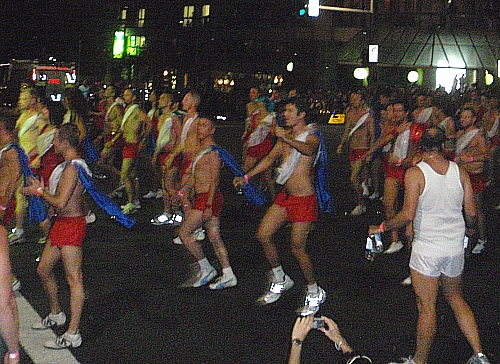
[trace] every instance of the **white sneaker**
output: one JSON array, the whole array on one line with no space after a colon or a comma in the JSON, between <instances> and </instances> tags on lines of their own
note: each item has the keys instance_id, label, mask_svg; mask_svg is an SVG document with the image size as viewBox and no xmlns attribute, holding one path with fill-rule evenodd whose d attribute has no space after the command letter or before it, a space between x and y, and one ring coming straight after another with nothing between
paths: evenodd
<instances>
[{"instance_id":1,"label":"white sneaker","mask_svg":"<svg viewBox=\"0 0 500 364\"><path fill-rule=\"evenodd\" d=\"M157 216L150 220L150 222L154 225L158 226L165 225L169 224L169 223L172 218L172 214L167 212L165 212Z\"/></svg>"},{"instance_id":2,"label":"white sneaker","mask_svg":"<svg viewBox=\"0 0 500 364\"><path fill-rule=\"evenodd\" d=\"M318 293L307 293L305 297L305 302L303 307L299 308L298 313L302 316L307 316L316 314L319 310L321 304L325 301L326 297L326 292L320 287L318 287Z\"/></svg>"},{"instance_id":3,"label":"white sneaker","mask_svg":"<svg viewBox=\"0 0 500 364\"><path fill-rule=\"evenodd\" d=\"M397 252L401 250L404 246L401 241L397 240L399 241L392 242L388 249L387 249L383 252L386 254L392 254Z\"/></svg>"},{"instance_id":4,"label":"white sneaker","mask_svg":"<svg viewBox=\"0 0 500 364\"><path fill-rule=\"evenodd\" d=\"M96 221L96 216L90 209L85 217L86 223L89 224L90 224Z\"/></svg>"},{"instance_id":5,"label":"white sneaker","mask_svg":"<svg viewBox=\"0 0 500 364\"><path fill-rule=\"evenodd\" d=\"M178 235L177 237L173 239L173 243L177 245L183 245L183 243L180 237Z\"/></svg>"},{"instance_id":6,"label":"white sneaker","mask_svg":"<svg viewBox=\"0 0 500 364\"><path fill-rule=\"evenodd\" d=\"M202 227L201 227L194 231L194 237L196 241L203 241L205 238L205 232Z\"/></svg>"},{"instance_id":7,"label":"white sneaker","mask_svg":"<svg viewBox=\"0 0 500 364\"><path fill-rule=\"evenodd\" d=\"M51 313L43 319L32 324L31 328L37 330L42 330L49 329L55 326L61 326L65 324L66 322L66 317L65 313L61 311L61 312L57 314L53 314Z\"/></svg>"},{"instance_id":8,"label":"white sneaker","mask_svg":"<svg viewBox=\"0 0 500 364\"><path fill-rule=\"evenodd\" d=\"M156 198L156 192L151 190L147 193L148 194L143 195L142 198L147 199Z\"/></svg>"},{"instance_id":9,"label":"white sneaker","mask_svg":"<svg viewBox=\"0 0 500 364\"><path fill-rule=\"evenodd\" d=\"M155 198L158 199L164 198L163 197L163 191L162 189L158 189L155 194Z\"/></svg>"},{"instance_id":10,"label":"white sneaker","mask_svg":"<svg viewBox=\"0 0 500 364\"><path fill-rule=\"evenodd\" d=\"M472 251L472 254L480 254L484 251L485 247L486 241L479 239L478 238L478 242Z\"/></svg>"},{"instance_id":11,"label":"white sneaker","mask_svg":"<svg viewBox=\"0 0 500 364\"><path fill-rule=\"evenodd\" d=\"M185 282L182 286L185 287L194 287L194 288L203 286L207 284L216 277L217 273L215 269L214 268L210 266L209 268L203 268L199 269L197 273L192 277Z\"/></svg>"},{"instance_id":12,"label":"white sneaker","mask_svg":"<svg viewBox=\"0 0 500 364\"><path fill-rule=\"evenodd\" d=\"M75 334L71 334L67 332L62 335L57 337L54 341L54 339L49 340L44 343L44 347L51 349L56 349L76 348L80 346L82 342L81 334L79 333Z\"/></svg>"},{"instance_id":13,"label":"white sneaker","mask_svg":"<svg viewBox=\"0 0 500 364\"><path fill-rule=\"evenodd\" d=\"M219 290L221 289L233 287L237 285L237 279L235 275L233 274L234 275L230 276L223 275L217 278L214 282L209 285L210 290Z\"/></svg>"},{"instance_id":14,"label":"white sneaker","mask_svg":"<svg viewBox=\"0 0 500 364\"><path fill-rule=\"evenodd\" d=\"M351 215L354 216L358 216L364 214L366 211L366 206L362 205L358 205L351 211Z\"/></svg>"},{"instance_id":15,"label":"white sneaker","mask_svg":"<svg viewBox=\"0 0 500 364\"><path fill-rule=\"evenodd\" d=\"M412 280L411 275L409 276L401 282L401 285L406 286L410 286L412 284Z\"/></svg>"},{"instance_id":16,"label":"white sneaker","mask_svg":"<svg viewBox=\"0 0 500 364\"><path fill-rule=\"evenodd\" d=\"M257 303L263 305L270 304L276 302L280 298L283 293L293 287L294 281L287 275L285 275L285 280L281 282L271 282L269 288L262 296L257 299Z\"/></svg>"},{"instance_id":17,"label":"white sneaker","mask_svg":"<svg viewBox=\"0 0 500 364\"><path fill-rule=\"evenodd\" d=\"M19 229L14 228L13 230L12 228L12 233L8 234L8 241L9 245L20 244L18 243L23 243L26 241L24 232L19 232Z\"/></svg>"}]
</instances>

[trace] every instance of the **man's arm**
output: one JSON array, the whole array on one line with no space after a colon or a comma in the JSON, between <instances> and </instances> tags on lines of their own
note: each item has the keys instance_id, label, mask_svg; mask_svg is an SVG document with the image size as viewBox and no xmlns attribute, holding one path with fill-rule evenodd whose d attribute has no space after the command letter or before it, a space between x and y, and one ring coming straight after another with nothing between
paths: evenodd
<instances>
[{"instance_id":1,"label":"man's arm","mask_svg":"<svg viewBox=\"0 0 500 364\"><path fill-rule=\"evenodd\" d=\"M12 187L12 179L17 179L20 175L20 164L17 152L13 150L5 151L0 161L0 217L4 217L3 216L5 210L4 207L6 208L13 191L9 191Z\"/></svg>"},{"instance_id":2,"label":"man's arm","mask_svg":"<svg viewBox=\"0 0 500 364\"><path fill-rule=\"evenodd\" d=\"M370 226L369 235L399 228L412 222L415 216L418 203L419 197L423 190L425 183L424 175L418 167L412 167L406 172L404 180L405 184L404 203L401 212L391 219L382 223L380 226Z\"/></svg>"},{"instance_id":3,"label":"man's arm","mask_svg":"<svg viewBox=\"0 0 500 364\"><path fill-rule=\"evenodd\" d=\"M319 144L319 139L316 135L312 134L308 135L305 142L299 141L298 140L289 138L289 134L281 132L281 128L277 128L276 136L280 139L285 143L288 144L299 151L302 155L311 156L317 153L318 148Z\"/></svg>"},{"instance_id":4,"label":"man's arm","mask_svg":"<svg viewBox=\"0 0 500 364\"><path fill-rule=\"evenodd\" d=\"M464 168L460 166L459 168L460 174L460 178L462 186L464 190L464 197L463 204L465 212L465 222L467 235L473 236L477 227L478 223L476 206L475 202L471 183L470 178L468 174Z\"/></svg>"},{"instance_id":5,"label":"man's arm","mask_svg":"<svg viewBox=\"0 0 500 364\"><path fill-rule=\"evenodd\" d=\"M256 166L249 171L247 173L248 178L255 176L269 168L278 157L282 154L283 148L283 143L285 143L281 140L276 143L276 144L268 155L261 160Z\"/></svg>"}]
</instances>

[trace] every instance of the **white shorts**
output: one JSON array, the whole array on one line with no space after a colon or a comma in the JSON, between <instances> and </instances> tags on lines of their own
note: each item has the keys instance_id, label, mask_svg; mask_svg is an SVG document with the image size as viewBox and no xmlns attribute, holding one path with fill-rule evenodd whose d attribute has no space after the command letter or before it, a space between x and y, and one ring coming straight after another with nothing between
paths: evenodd
<instances>
[{"instance_id":1,"label":"white shorts","mask_svg":"<svg viewBox=\"0 0 500 364\"><path fill-rule=\"evenodd\" d=\"M439 278L442 274L448 277L452 278L460 276L464 267L464 254L453 256L435 257L422 255L418 253L412 252L409 264L410 268L426 276Z\"/></svg>"}]
</instances>

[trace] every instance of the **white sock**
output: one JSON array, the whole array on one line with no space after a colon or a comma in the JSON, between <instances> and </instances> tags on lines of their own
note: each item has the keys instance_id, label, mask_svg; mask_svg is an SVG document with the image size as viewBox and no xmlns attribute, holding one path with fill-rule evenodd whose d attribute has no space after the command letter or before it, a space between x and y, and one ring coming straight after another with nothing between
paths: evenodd
<instances>
[{"instance_id":1,"label":"white sock","mask_svg":"<svg viewBox=\"0 0 500 364\"><path fill-rule=\"evenodd\" d=\"M276 282L281 282L285 280L285 274L281 265L277 266L279 267L272 268L273 276Z\"/></svg>"},{"instance_id":2,"label":"white sock","mask_svg":"<svg viewBox=\"0 0 500 364\"><path fill-rule=\"evenodd\" d=\"M226 267L228 268L223 268L222 273L223 271L223 276L230 277L234 276L234 274L231 267Z\"/></svg>"},{"instance_id":3,"label":"white sock","mask_svg":"<svg viewBox=\"0 0 500 364\"><path fill-rule=\"evenodd\" d=\"M24 229L22 228L16 228L15 233L16 235L20 235L24 234Z\"/></svg>"},{"instance_id":4,"label":"white sock","mask_svg":"<svg viewBox=\"0 0 500 364\"><path fill-rule=\"evenodd\" d=\"M318 287L317 283L315 283L311 285L307 285L308 293L318 293Z\"/></svg>"},{"instance_id":5,"label":"white sock","mask_svg":"<svg viewBox=\"0 0 500 364\"><path fill-rule=\"evenodd\" d=\"M199 266L200 264L201 269L207 268L208 269L212 268L212 267L207 258L206 257L198 261Z\"/></svg>"}]
</instances>

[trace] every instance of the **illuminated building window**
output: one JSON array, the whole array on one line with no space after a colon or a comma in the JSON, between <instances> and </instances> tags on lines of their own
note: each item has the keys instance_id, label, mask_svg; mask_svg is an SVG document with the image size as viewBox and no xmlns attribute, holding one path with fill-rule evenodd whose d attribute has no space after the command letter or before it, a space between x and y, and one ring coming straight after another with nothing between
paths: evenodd
<instances>
[{"instance_id":1,"label":"illuminated building window","mask_svg":"<svg viewBox=\"0 0 500 364\"><path fill-rule=\"evenodd\" d=\"M124 49L125 41L125 35L123 31L116 31L115 33L113 47L113 58L123 58Z\"/></svg>"},{"instance_id":2,"label":"illuminated building window","mask_svg":"<svg viewBox=\"0 0 500 364\"><path fill-rule=\"evenodd\" d=\"M144 27L145 15L146 9L142 8L143 9L139 9L138 20L138 27L140 28Z\"/></svg>"},{"instance_id":3,"label":"illuminated building window","mask_svg":"<svg viewBox=\"0 0 500 364\"><path fill-rule=\"evenodd\" d=\"M208 3L207 5L203 5L202 10L202 24L204 24L204 25L208 23L210 19L210 6Z\"/></svg>"},{"instance_id":4,"label":"illuminated building window","mask_svg":"<svg viewBox=\"0 0 500 364\"><path fill-rule=\"evenodd\" d=\"M137 36L131 35L133 36L128 37L127 51L127 55L130 56L139 56L142 49L144 49L146 44L146 40L144 36Z\"/></svg>"},{"instance_id":5,"label":"illuminated building window","mask_svg":"<svg viewBox=\"0 0 500 364\"><path fill-rule=\"evenodd\" d=\"M194 6L190 5L188 6L184 6L183 26L183 27L187 27L192 26L194 17Z\"/></svg>"},{"instance_id":6,"label":"illuminated building window","mask_svg":"<svg viewBox=\"0 0 500 364\"><path fill-rule=\"evenodd\" d=\"M126 20L127 16L127 12L128 8L124 8L123 10L122 8L121 14L121 18L122 20Z\"/></svg>"}]
</instances>

